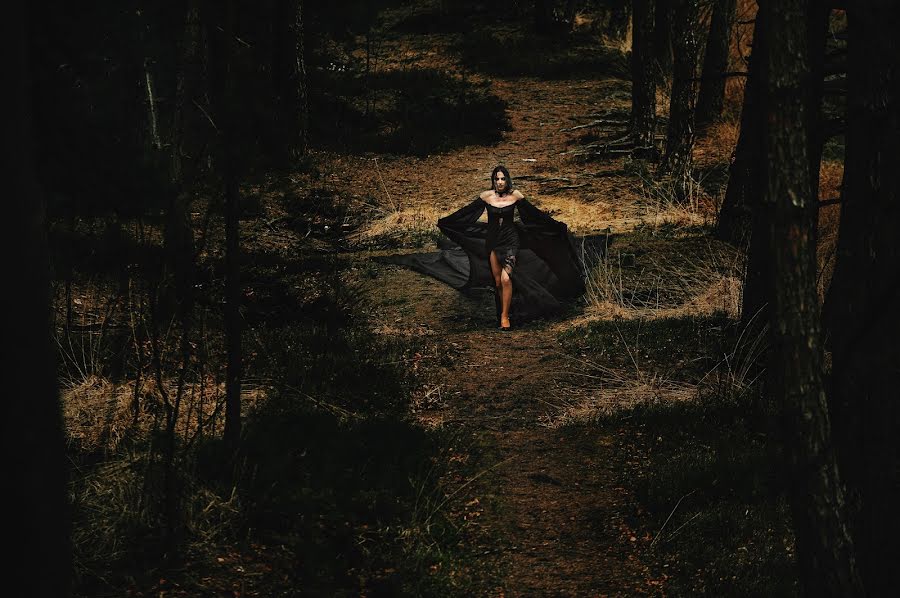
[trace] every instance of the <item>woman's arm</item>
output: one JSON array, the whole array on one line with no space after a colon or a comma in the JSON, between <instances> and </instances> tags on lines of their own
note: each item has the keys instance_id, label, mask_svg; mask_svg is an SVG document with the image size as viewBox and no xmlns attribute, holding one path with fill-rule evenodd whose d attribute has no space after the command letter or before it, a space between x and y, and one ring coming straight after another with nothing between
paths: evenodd
<instances>
[{"instance_id":1,"label":"woman's arm","mask_svg":"<svg viewBox=\"0 0 900 598\"><path fill-rule=\"evenodd\" d=\"M438 226L443 234L468 251L479 254L484 253L484 240L486 232L486 225L477 221L485 209L486 203L478 196L473 202L451 214L438 220Z\"/></svg>"}]
</instances>

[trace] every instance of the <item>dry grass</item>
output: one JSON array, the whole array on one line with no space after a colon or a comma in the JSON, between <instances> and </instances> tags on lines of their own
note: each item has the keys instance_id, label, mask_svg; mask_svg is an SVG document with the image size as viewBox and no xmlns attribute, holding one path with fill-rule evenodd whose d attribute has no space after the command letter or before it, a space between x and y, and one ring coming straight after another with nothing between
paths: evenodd
<instances>
[{"instance_id":1,"label":"dry grass","mask_svg":"<svg viewBox=\"0 0 900 598\"><path fill-rule=\"evenodd\" d=\"M723 313L732 318L739 316L743 278L741 274L742 254L721 244L708 243L704 251L697 255L681 255L678 261L651 257L635 276L635 264L627 263L632 256L618 252L607 253L601 257L588 255L586 286L586 314L590 320L615 318L638 319L704 315Z\"/></svg>"},{"instance_id":2,"label":"dry grass","mask_svg":"<svg viewBox=\"0 0 900 598\"><path fill-rule=\"evenodd\" d=\"M137 420L135 424L135 381L115 383L96 375L92 375L61 390L63 413L67 441L77 445L80 451L87 453L101 452L110 455L115 453L124 439L136 440L145 439L162 424L165 399L155 380L147 380L138 387ZM202 420L203 433L213 436L221 436L224 425L223 401L225 394L224 384L211 379L201 383L187 383L183 391L183 401L175 432L180 439L187 440L195 436ZM245 384L241 394L242 407L251 410L268 396L268 388L262 385ZM177 380L165 380L165 393L173 399L177 391Z\"/></svg>"},{"instance_id":3,"label":"dry grass","mask_svg":"<svg viewBox=\"0 0 900 598\"><path fill-rule=\"evenodd\" d=\"M384 213L384 210L376 211L373 219L369 221L358 230L347 238L351 243L381 242L392 240L406 245L410 240L433 234L437 234L438 230L436 226L437 221L442 215L436 208L428 206L419 206L421 207L401 209ZM385 214L378 217L378 213Z\"/></svg>"},{"instance_id":4,"label":"dry grass","mask_svg":"<svg viewBox=\"0 0 900 598\"><path fill-rule=\"evenodd\" d=\"M697 397L697 386L673 380L642 364L640 347L626 344L625 348L631 361L631 369L619 369L610 367L586 357L565 356L569 362L566 374L560 378L567 381L558 391L553 393L552 401L546 401L555 411L541 417L541 424L550 428L590 424L619 412L629 410L639 406L648 406L666 403L690 401Z\"/></svg>"},{"instance_id":5,"label":"dry grass","mask_svg":"<svg viewBox=\"0 0 900 598\"><path fill-rule=\"evenodd\" d=\"M693 156L696 167L707 167L730 162L731 157L737 143L740 131L740 123L735 120L724 120L712 124L703 131L696 139Z\"/></svg>"}]
</instances>

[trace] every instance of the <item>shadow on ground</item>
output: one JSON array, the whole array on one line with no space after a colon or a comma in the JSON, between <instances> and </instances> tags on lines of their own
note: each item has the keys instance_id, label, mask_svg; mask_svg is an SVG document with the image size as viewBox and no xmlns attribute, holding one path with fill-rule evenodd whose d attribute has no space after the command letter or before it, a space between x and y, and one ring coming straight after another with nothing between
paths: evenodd
<instances>
[{"instance_id":1,"label":"shadow on ground","mask_svg":"<svg viewBox=\"0 0 900 598\"><path fill-rule=\"evenodd\" d=\"M502 134L509 126L505 102L490 92L488 84L457 77L435 69L411 69L407 70L379 72L368 75L350 70L323 74L316 88L324 91L312 97L311 112L318 116L311 125L313 138L321 147L355 153L376 152L421 156L448 151L468 145L490 145L500 141Z\"/></svg>"},{"instance_id":2,"label":"shadow on ground","mask_svg":"<svg viewBox=\"0 0 900 598\"><path fill-rule=\"evenodd\" d=\"M482 35L466 35L456 47L466 66L489 75L503 77L523 76L550 79L584 78L601 76L627 79L629 75L627 60L619 50L603 46L592 36L573 34L564 38L538 36L531 33L513 30L501 33L487 32Z\"/></svg>"}]
</instances>

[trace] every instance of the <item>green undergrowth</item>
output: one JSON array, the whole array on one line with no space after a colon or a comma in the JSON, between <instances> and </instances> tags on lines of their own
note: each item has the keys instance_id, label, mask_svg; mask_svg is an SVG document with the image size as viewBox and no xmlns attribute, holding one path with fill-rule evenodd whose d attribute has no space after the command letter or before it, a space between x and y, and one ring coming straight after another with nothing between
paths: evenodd
<instances>
[{"instance_id":1,"label":"green undergrowth","mask_svg":"<svg viewBox=\"0 0 900 598\"><path fill-rule=\"evenodd\" d=\"M559 337L563 345L570 353L581 355L606 366L623 370L646 369L664 377L687 382L696 382L712 369L729 348L722 333L731 323L723 314L701 318L687 316L675 318L599 320L565 332Z\"/></svg>"},{"instance_id":2,"label":"green undergrowth","mask_svg":"<svg viewBox=\"0 0 900 598\"><path fill-rule=\"evenodd\" d=\"M641 534L650 540L648 552L667 576L668 593L672 595L747 596L780 596L797 594L793 534L778 450L770 432L771 420L744 406L700 403L641 406L620 414L600 425L617 430L618 440L615 452L625 482L636 494Z\"/></svg>"},{"instance_id":3,"label":"green undergrowth","mask_svg":"<svg viewBox=\"0 0 900 598\"><path fill-rule=\"evenodd\" d=\"M449 596L475 593L477 562L467 551L462 528L453 521L442 483L451 439L441 430L425 429L407 416L413 382L409 366L418 348L414 340L389 339L373 334L355 313L360 294L340 279L348 264L334 256L311 253L298 262L259 258L244 274L248 292L244 314L244 392L258 396L244 408L241 447L237 459L231 460L211 422L203 436L176 437L174 465L167 479L160 409L153 431L120 442L112 453L85 455L73 444L70 457L76 465L72 483L77 579L75 593L80 596L165 595L200 596L234 592L265 596ZM205 350L219 353L222 339L210 342ZM192 368L187 381L195 382Z\"/></svg>"},{"instance_id":4,"label":"green undergrowth","mask_svg":"<svg viewBox=\"0 0 900 598\"><path fill-rule=\"evenodd\" d=\"M725 316L687 317L602 321L571 330L560 336L565 349L580 358L637 376L638 370L697 387L690 400L667 401L664 396L594 418L580 427L616 437L612 454L621 482L637 499L629 518L652 566L663 576L667 595L752 596L797 595L793 535L786 493L788 486L777 434L777 411L767 400L753 377L760 372L753 363L744 363L757 353L747 350L748 334Z\"/></svg>"}]
</instances>

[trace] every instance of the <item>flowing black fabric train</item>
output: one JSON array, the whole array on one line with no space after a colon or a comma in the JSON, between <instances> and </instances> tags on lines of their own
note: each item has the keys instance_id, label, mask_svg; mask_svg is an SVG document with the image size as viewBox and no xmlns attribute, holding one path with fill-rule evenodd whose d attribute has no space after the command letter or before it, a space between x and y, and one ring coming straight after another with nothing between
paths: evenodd
<instances>
[{"instance_id":1,"label":"flowing black fabric train","mask_svg":"<svg viewBox=\"0 0 900 598\"><path fill-rule=\"evenodd\" d=\"M584 293L584 276L581 257L576 250L566 225L556 220L523 199L505 208L493 208L479 197L470 204L438 221L439 229L458 246L444 248L438 252L397 256L391 260L434 277L464 292L481 287L495 287L489 263L490 250L494 250L502 266L513 255L511 274L513 292L510 316L514 324L557 312L568 302ZM485 209L489 211L487 223L478 221ZM520 221L513 221L513 205L517 209ZM499 301L496 315L499 322Z\"/></svg>"}]
</instances>

